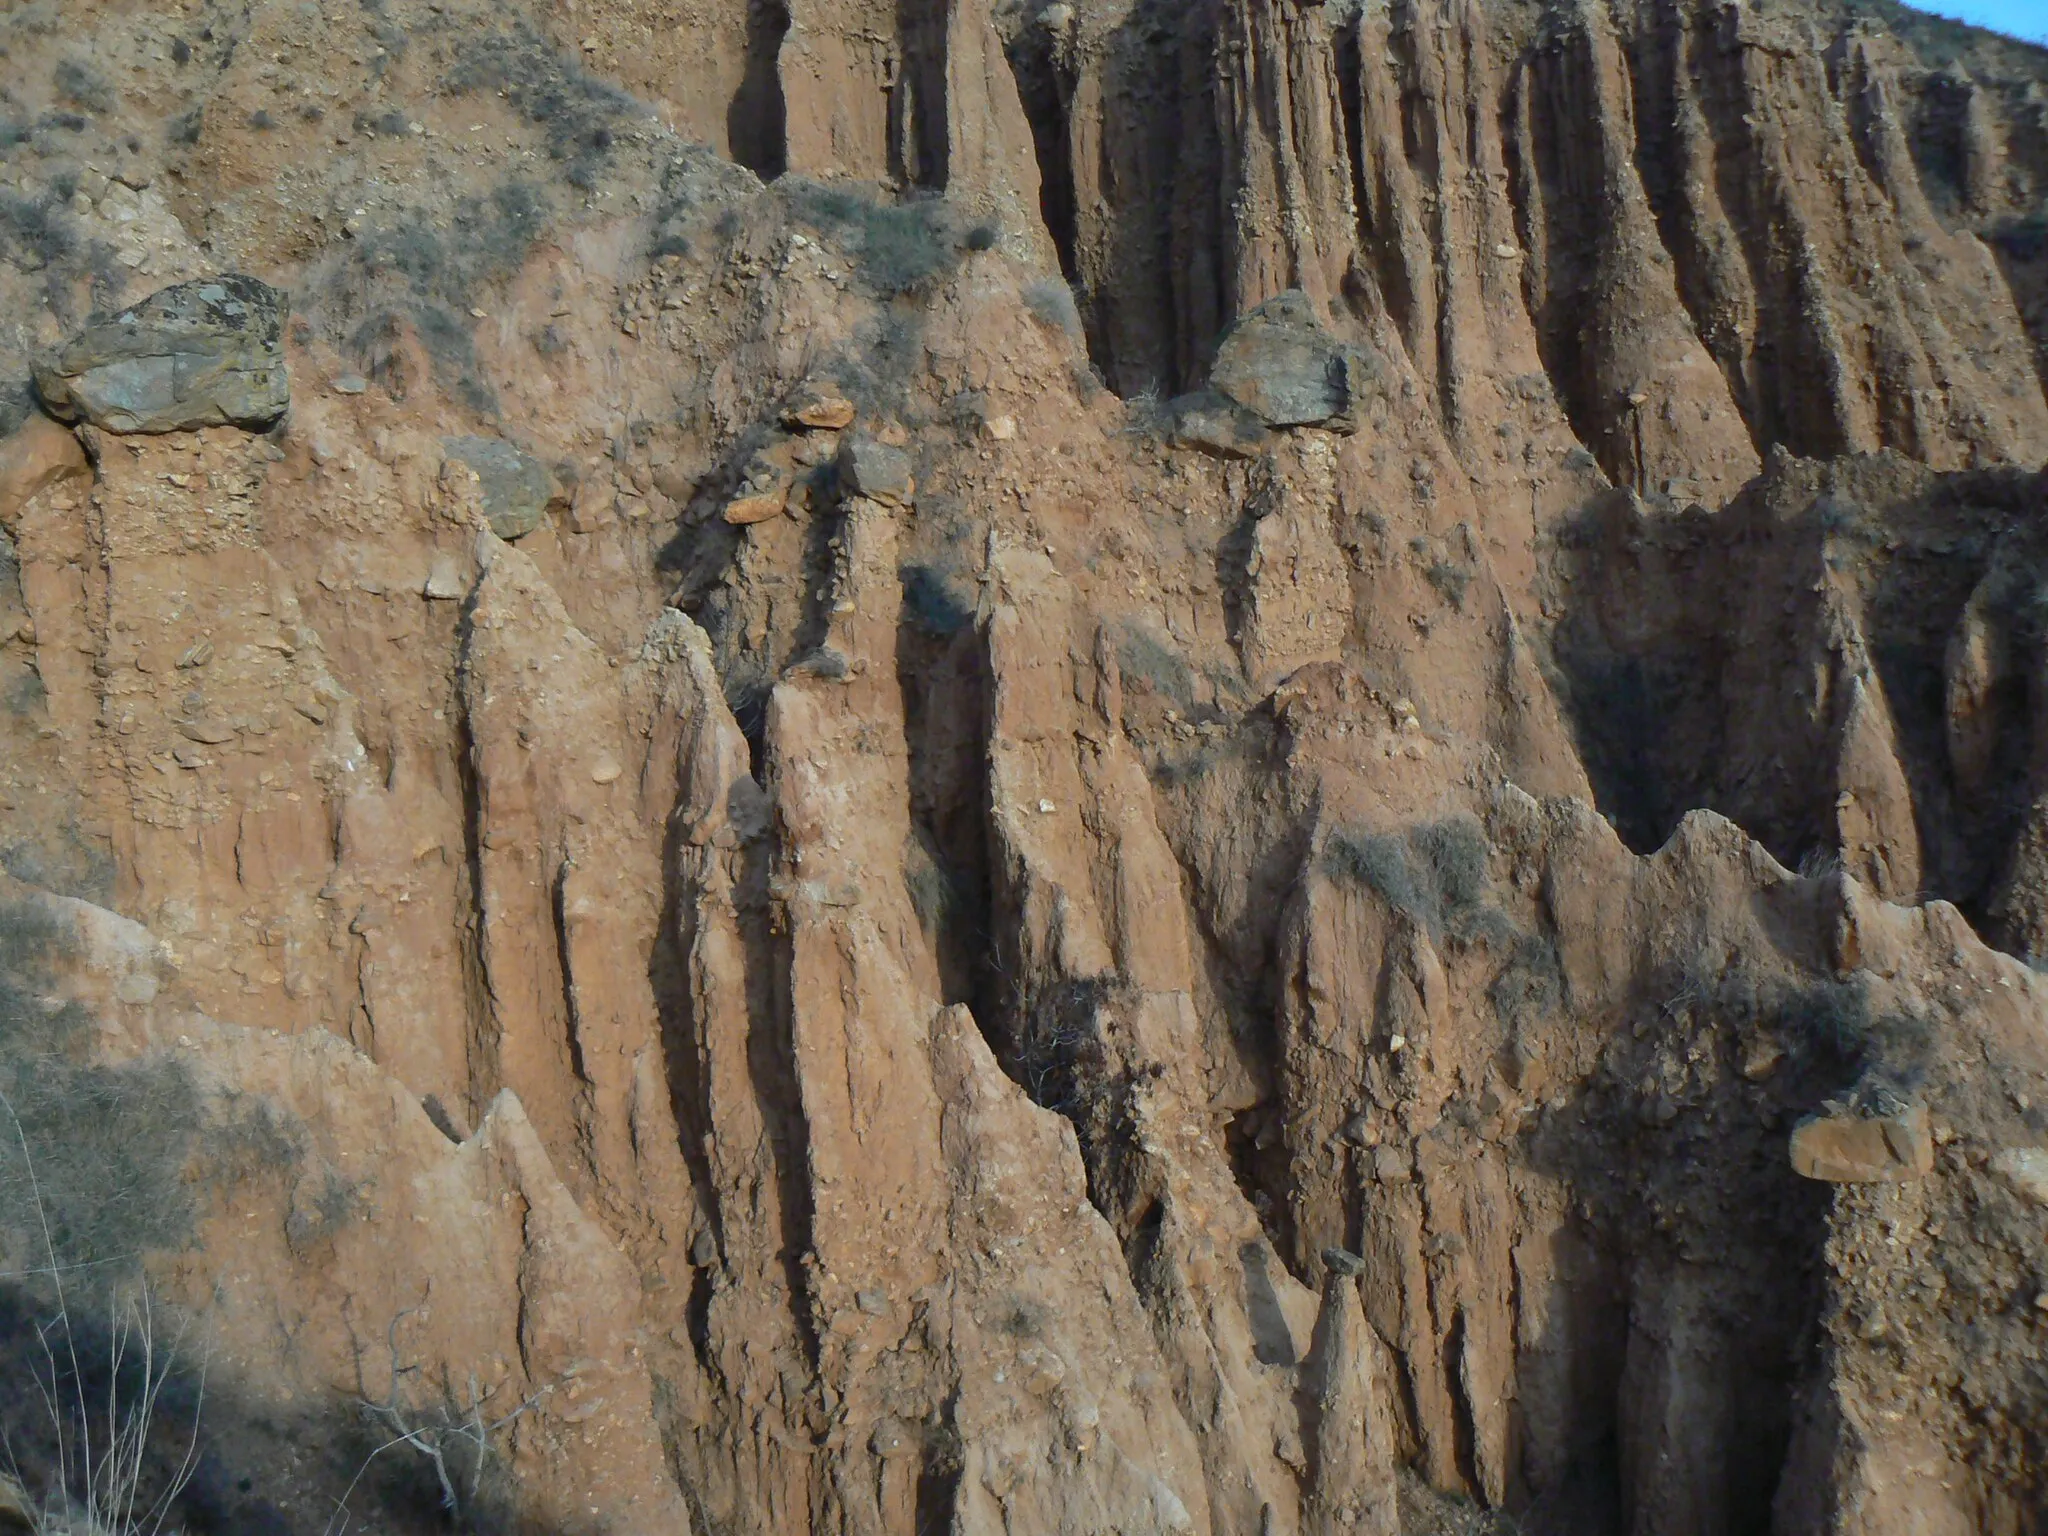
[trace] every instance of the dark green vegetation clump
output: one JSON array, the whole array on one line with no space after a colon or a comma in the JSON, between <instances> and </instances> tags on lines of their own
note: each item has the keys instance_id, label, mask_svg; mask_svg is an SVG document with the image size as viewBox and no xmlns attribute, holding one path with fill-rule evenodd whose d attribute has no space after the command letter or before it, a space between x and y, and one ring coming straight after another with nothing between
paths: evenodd
<instances>
[{"instance_id":1,"label":"dark green vegetation clump","mask_svg":"<svg viewBox=\"0 0 2048 1536\"><path fill-rule=\"evenodd\" d=\"M39 905L0 901L0 1130L0 1236L11 1267L35 1270L54 1262L87 1286L129 1270L145 1251L181 1248L191 1236L196 1211L185 1173L201 1123L200 1097L187 1073L175 1061L151 1058L109 1067L87 1060L92 1021L82 1005L50 995L54 965L68 939L59 922Z\"/></svg>"}]
</instances>

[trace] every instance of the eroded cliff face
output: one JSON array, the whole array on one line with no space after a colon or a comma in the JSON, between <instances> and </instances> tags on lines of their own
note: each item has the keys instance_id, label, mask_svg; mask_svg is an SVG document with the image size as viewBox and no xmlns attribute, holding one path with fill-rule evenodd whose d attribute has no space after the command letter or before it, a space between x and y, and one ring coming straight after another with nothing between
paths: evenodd
<instances>
[{"instance_id":1,"label":"eroded cliff face","mask_svg":"<svg viewBox=\"0 0 2048 1536\"><path fill-rule=\"evenodd\" d=\"M485 1472L451 1514L554 1531L1324 1533L1517 1527L1688 1536L2036 1529L2048 1284L2048 764L2042 736L2048 58L1965 30L1788 5L1140 4L484 8L32 6L8 17L0 263L8 378L102 310L203 273L246 270L291 291L289 415L269 432L60 427L25 392L0 423L0 1083L11 1112L0 1267L140 1277L205 1335L211 1381L185 1526L423 1529L444 1518L423 1444ZM478 472L478 436L516 447L512 481Z\"/></svg>"}]
</instances>

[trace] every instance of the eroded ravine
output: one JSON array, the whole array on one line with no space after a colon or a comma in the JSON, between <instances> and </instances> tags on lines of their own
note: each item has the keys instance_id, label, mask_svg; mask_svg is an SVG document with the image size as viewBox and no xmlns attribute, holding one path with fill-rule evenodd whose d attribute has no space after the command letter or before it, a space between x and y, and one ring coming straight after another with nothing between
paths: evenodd
<instances>
[{"instance_id":1,"label":"eroded ravine","mask_svg":"<svg viewBox=\"0 0 2048 1536\"><path fill-rule=\"evenodd\" d=\"M2028 1531L2039 1488L2044 1097L2040 558L2048 409L2037 367L2047 65L2017 43L1790 4L982 5L599 4L551 17L389 1L354 10L43 11L11 20L0 291L26 320L0 340L9 377L110 308L183 279L244 270L292 292L273 353L291 404L143 432L48 414L99 377L81 352L0 420L1 1076L55 1216L46 1250L14 1165L0 1166L0 1263L142 1272L213 1341L205 1469L179 1507L187 1527L331 1528L337 1512L409 1531L447 1518L356 1421L483 1425L489 1475L458 1521L586 1530L1331 1533L1488 1528L1658 1533ZM154 1204L140 1255L108 1238L142 1190Z\"/></svg>"}]
</instances>

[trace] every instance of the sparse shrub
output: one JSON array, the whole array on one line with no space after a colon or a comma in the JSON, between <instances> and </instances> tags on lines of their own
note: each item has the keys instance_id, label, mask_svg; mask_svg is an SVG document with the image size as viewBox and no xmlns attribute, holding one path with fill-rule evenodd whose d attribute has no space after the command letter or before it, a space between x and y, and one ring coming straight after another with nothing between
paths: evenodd
<instances>
[{"instance_id":1,"label":"sparse shrub","mask_svg":"<svg viewBox=\"0 0 2048 1536\"><path fill-rule=\"evenodd\" d=\"M444 240L425 222L407 218L370 232L355 245L358 258L369 274L396 274L418 295L454 307L466 307L479 286L516 272L547 222L547 196L531 182L510 179L495 186L487 197L464 197L449 219L454 240Z\"/></svg>"},{"instance_id":2,"label":"sparse shrub","mask_svg":"<svg viewBox=\"0 0 2048 1536\"><path fill-rule=\"evenodd\" d=\"M1051 1321L1051 1314L1045 1304L1035 1299L1013 1294L1004 1301L996 1319L997 1330L1012 1337L1023 1339L1033 1339L1043 1335Z\"/></svg>"},{"instance_id":3,"label":"sparse shrub","mask_svg":"<svg viewBox=\"0 0 2048 1536\"><path fill-rule=\"evenodd\" d=\"M901 204L884 203L856 191L797 179L788 192L791 212L843 246L869 288L883 297L893 297L916 290L951 268L965 240L954 229L955 209L943 199L924 198Z\"/></svg>"},{"instance_id":4,"label":"sparse shrub","mask_svg":"<svg viewBox=\"0 0 2048 1536\"><path fill-rule=\"evenodd\" d=\"M486 413L495 409L495 396L482 377L469 327L445 305L414 293L412 301L400 307L429 354L436 371L472 409ZM403 398L407 384L396 367L395 343L399 332L399 312L384 310L372 315L349 339L354 350L368 360L371 375L388 384L397 398Z\"/></svg>"},{"instance_id":5,"label":"sparse shrub","mask_svg":"<svg viewBox=\"0 0 2048 1536\"><path fill-rule=\"evenodd\" d=\"M893 410L904 403L911 389L925 369L924 326L922 314L893 308L885 311L859 333L859 346L842 375L851 396L865 410Z\"/></svg>"},{"instance_id":6,"label":"sparse shrub","mask_svg":"<svg viewBox=\"0 0 2048 1536\"><path fill-rule=\"evenodd\" d=\"M1465 940L1503 941L1513 932L1504 915L1488 903L1487 843L1481 826L1470 816L1456 816L1411 829L1406 835L1338 829L1327 841L1320 866L1329 878L1373 890L1386 904L1437 934Z\"/></svg>"},{"instance_id":7,"label":"sparse shrub","mask_svg":"<svg viewBox=\"0 0 2048 1536\"><path fill-rule=\"evenodd\" d=\"M1824 1055L1845 1059L1861 1055L1872 1038L1872 1022L1867 985L1860 980L1845 982L1819 981L1784 994L1776 1004L1782 1026L1791 1038L1803 1042Z\"/></svg>"},{"instance_id":8,"label":"sparse shrub","mask_svg":"<svg viewBox=\"0 0 2048 1536\"><path fill-rule=\"evenodd\" d=\"M742 225L729 203L759 195L757 186L745 171L698 145L686 145L674 153L662 170L662 196L652 215L653 241L650 253L655 260L668 255L688 256L692 247L686 232L692 217L708 210L723 209L716 228L721 238L730 238Z\"/></svg>"},{"instance_id":9,"label":"sparse shrub","mask_svg":"<svg viewBox=\"0 0 2048 1536\"><path fill-rule=\"evenodd\" d=\"M72 931L68 916L36 901L0 901L0 1269L12 1283L0 1290L0 1375L14 1391L0 1397L0 1508L9 1504L32 1536L152 1536L181 1527L173 1515L198 1464L206 1362L203 1350L187 1347L184 1326L171 1327L136 1271L143 1251L181 1248L191 1237L193 1189L185 1169L202 1124L198 1092L181 1065L160 1056L108 1067L90 1061L90 1020L83 1008L52 995ZM297 1139L268 1100L233 1101L206 1127L209 1153L242 1151L272 1167L297 1156Z\"/></svg>"},{"instance_id":10,"label":"sparse shrub","mask_svg":"<svg viewBox=\"0 0 2048 1536\"><path fill-rule=\"evenodd\" d=\"M33 199L10 192L0 194L0 257L24 271L34 272L59 263L76 254L77 240L67 213L63 213L61 199L49 194Z\"/></svg>"},{"instance_id":11,"label":"sparse shrub","mask_svg":"<svg viewBox=\"0 0 2048 1536\"><path fill-rule=\"evenodd\" d=\"M952 253L947 249L928 204L897 207L877 207L863 220L860 247L861 268L865 277L881 292L892 295L907 292L923 284L948 264Z\"/></svg>"},{"instance_id":12,"label":"sparse shrub","mask_svg":"<svg viewBox=\"0 0 2048 1536\"><path fill-rule=\"evenodd\" d=\"M1121 626L1116 637L1116 657L1126 692L1137 691L1155 694L1180 710L1192 708L1195 692L1193 674L1178 651L1139 623L1131 622Z\"/></svg>"},{"instance_id":13,"label":"sparse shrub","mask_svg":"<svg viewBox=\"0 0 2048 1536\"><path fill-rule=\"evenodd\" d=\"M269 131L275 127L275 121L267 110L259 109L250 114L248 121L251 129L257 131Z\"/></svg>"},{"instance_id":14,"label":"sparse shrub","mask_svg":"<svg viewBox=\"0 0 2048 1536\"><path fill-rule=\"evenodd\" d=\"M1041 278L1026 284L1020 295L1027 310L1038 322L1077 339L1082 333L1082 322L1073 290L1066 282L1055 278Z\"/></svg>"},{"instance_id":15,"label":"sparse shrub","mask_svg":"<svg viewBox=\"0 0 2048 1536\"><path fill-rule=\"evenodd\" d=\"M975 609L971 595L959 588L943 571L928 565L912 565L902 569L905 618L923 633L945 639L963 631L973 624Z\"/></svg>"},{"instance_id":16,"label":"sparse shrub","mask_svg":"<svg viewBox=\"0 0 2048 1536\"><path fill-rule=\"evenodd\" d=\"M515 179L497 185L486 200L466 199L456 212L454 226L465 241L478 241L473 258L473 279L510 273L523 263L530 248L545 227L549 210L545 195L531 182Z\"/></svg>"},{"instance_id":17,"label":"sparse shrub","mask_svg":"<svg viewBox=\"0 0 2048 1536\"><path fill-rule=\"evenodd\" d=\"M267 1177L298 1168L306 1156L306 1140L302 1123L270 1098L229 1088L218 1099L206 1135L207 1160L215 1175L225 1181Z\"/></svg>"},{"instance_id":18,"label":"sparse shrub","mask_svg":"<svg viewBox=\"0 0 2048 1536\"><path fill-rule=\"evenodd\" d=\"M348 334L348 344L376 376L403 385L388 374L400 317L410 321L441 377L477 412L494 412L496 400L481 374L466 313L478 290L517 271L546 224L550 209L545 193L532 183L516 179L500 184L488 196L461 199L451 216L452 238L446 240L426 218L404 217L368 232L351 247L326 283L327 295L345 311L354 302L363 302L361 317Z\"/></svg>"},{"instance_id":19,"label":"sparse shrub","mask_svg":"<svg viewBox=\"0 0 2048 1536\"><path fill-rule=\"evenodd\" d=\"M1801 878L1812 880L1824 879L1842 870L1844 865L1839 851L1831 846L1816 845L1807 849L1798 860L1797 871Z\"/></svg>"},{"instance_id":20,"label":"sparse shrub","mask_svg":"<svg viewBox=\"0 0 2048 1536\"><path fill-rule=\"evenodd\" d=\"M104 904L110 897L115 875L115 863L106 845L85 835L74 818L23 826L17 836L0 845L0 868L24 883L58 894ZM27 710L41 709L46 701L40 677L31 671L17 678L15 686L24 695Z\"/></svg>"},{"instance_id":21,"label":"sparse shrub","mask_svg":"<svg viewBox=\"0 0 2048 1536\"><path fill-rule=\"evenodd\" d=\"M403 1447L419 1458L433 1472L442 1512L455 1521L467 1524L479 1513L479 1505L491 1492L490 1483L501 1470L500 1441L505 1431L540 1404L547 1388L514 1405L493 1402L497 1388L482 1388L474 1372L460 1386L444 1373L441 1382L430 1382L422 1365L405 1359L398 1340L401 1328L420 1309L409 1309L394 1316L386 1335L388 1362L383 1391L373 1394L364 1365L364 1351L358 1349L359 1406L364 1418L387 1438L371 1452L341 1500L344 1530L347 1523L347 1500L378 1455Z\"/></svg>"},{"instance_id":22,"label":"sparse shrub","mask_svg":"<svg viewBox=\"0 0 2048 1536\"><path fill-rule=\"evenodd\" d=\"M1909 1093L1922 1084L1936 1057L1938 1026L1928 1018L1917 1014L1894 1012L1877 1017L1871 1025L1865 1058L1874 1069L1871 1075L1872 1085Z\"/></svg>"},{"instance_id":23,"label":"sparse shrub","mask_svg":"<svg viewBox=\"0 0 2048 1536\"><path fill-rule=\"evenodd\" d=\"M17 1255L51 1248L58 1264L101 1267L109 1278L149 1249L175 1249L189 1238L195 1211L183 1170L201 1122L198 1093L180 1063L157 1056L109 1067L81 1059L89 1044L89 1017L80 1005L48 996L49 968L65 937L52 917L35 903L0 904L0 1095L7 1101L0 1132L0 1237Z\"/></svg>"},{"instance_id":24,"label":"sparse shrub","mask_svg":"<svg viewBox=\"0 0 2048 1536\"><path fill-rule=\"evenodd\" d=\"M1423 826L1410 835L1411 845L1422 857L1446 914L1464 913L1478 906L1486 896L1488 849L1484 833L1475 818L1459 816Z\"/></svg>"},{"instance_id":25,"label":"sparse shrub","mask_svg":"<svg viewBox=\"0 0 2048 1536\"><path fill-rule=\"evenodd\" d=\"M1443 600L1459 611L1463 609L1465 595L1474 574L1470 566L1438 553L1430 539L1418 535L1409 541L1409 549L1425 578Z\"/></svg>"},{"instance_id":26,"label":"sparse shrub","mask_svg":"<svg viewBox=\"0 0 2048 1536\"><path fill-rule=\"evenodd\" d=\"M160 1337L158 1311L147 1287L109 1302L105 1326L75 1325L60 1272L51 1267L51 1314L27 1323L36 1340L19 1364L33 1386L9 1382L45 1421L31 1430L41 1484L39 1497L27 1484L12 1434L5 1445L7 1471L0 1473L0 1509L31 1536L159 1536L197 1469L205 1362L190 1374L179 1369L184 1329ZM176 1378L197 1375L196 1392Z\"/></svg>"},{"instance_id":27,"label":"sparse shrub","mask_svg":"<svg viewBox=\"0 0 2048 1536\"><path fill-rule=\"evenodd\" d=\"M850 343L836 349L818 365L838 382L844 395L855 403L862 416L896 416L908 423L925 423L921 404L912 395L927 367L924 318L916 308L892 305L879 308L861 323Z\"/></svg>"},{"instance_id":28,"label":"sparse shrub","mask_svg":"<svg viewBox=\"0 0 2048 1536\"><path fill-rule=\"evenodd\" d=\"M413 316L417 332L426 346L438 369L453 374L456 391L471 409L481 414L490 414L496 411L496 397L481 372L469 327L462 320L445 308L429 305L416 310Z\"/></svg>"},{"instance_id":29,"label":"sparse shrub","mask_svg":"<svg viewBox=\"0 0 2048 1536\"><path fill-rule=\"evenodd\" d=\"M1162 443L1173 435L1174 413L1170 404L1163 398L1157 383L1151 383L1125 399L1125 418L1122 432L1128 435Z\"/></svg>"},{"instance_id":30,"label":"sparse shrub","mask_svg":"<svg viewBox=\"0 0 2048 1536\"><path fill-rule=\"evenodd\" d=\"M948 426L971 437L977 434L987 420L993 409L989 396L984 391L966 390L952 395L944 402L941 418Z\"/></svg>"},{"instance_id":31,"label":"sparse shrub","mask_svg":"<svg viewBox=\"0 0 2048 1536\"><path fill-rule=\"evenodd\" d=\"M54 83L59 97L82 111L96 115L110 112L115 104L113 92L102 77L88 65L79 60L66 58L57 64L54 75Z\"/></svg>"},{"instance_id":32,"label":"sparse shrub","mask_svg":"<svg viewBox=\"0 0 2048 1536\"><path fill-rule=\"evenodd\" d=\"M1456 562L1439 559L1431 563L1424 572L1425 577L1441 597L1455 609L1462 612L1466 593L1473 576L1471 568Z\"/></svg>"},{"instance_id":33,"label":"sparse shrub","mask_svg":"<svg viewBox=\"0 0 2048 1536\"><path fill-rule=\"evenodd\" d=\"M312 1200L303 1204L296 1204L287 1217L285 1227L287 1243L295 1254L304 1257L326 1243L363 1211L362 1186L343 1177L336 1169L328 1168L322 1173Z\"/></svg>"},{"instance_id":34,"label":"sparse shrub","mask_svg":"<svg viewBox=\"0 0 2048 1536\"><path fill-rule=\"evenodd\" d=\"M1556 1013L1564 1001L1564 976L1555 944L1549 937L1531 934L1519 936L1507 962L1488 989L1488 1000L1501 1021L1515 1031L1532 1026Z\"/></svg>"},{"instance_id":35,"label":"sparse shrub","mask_svg":"<svg viewBox=\"0 0 2048 1536\"><path fill-rule=\"evenodd\" d=\"M972 252L985 252L994 248L1000 241L1002 232L999 226L993 223L984 223L975 226L968 231L963 241L964 248Z\"/></svg>"},{"instance_id":36,"label":"sparse shrub","mask_svg":"<svg viewBox=\"0 0 2048 1536\"><path fill-rule=\"evenodd\" d=\"M646 109L628 93L585 70L579 62L556 51L524 21L516 21L503 32L465 39L457 62L444 79L444 89L457 95L480 89L502 90L508 102L529 122L543 129L550 158L572 162L572 181L580 170L583 185L593 184L598 166L614 144L614 129L622 119L643 115Z\"/></svg>"},{"instance_id":37,"label":"sparse shrub","mask_svg":"<svg viewBox=\"0 0 2048 1536\"><path fill-rule=\"evenodd\" d=\"M1793 982L1736 971L1715 979L1688 980L1680 992L1685 1001L1710 1007L1715 1014L1740 1028L1759 1027L1779 1036L1797 1059L1829 1077L1856 1083L1859 1094L1909 1091L1925 1074L1935 1045L1934 1027L1927 1019L1908 1014L1875 1012L1868 982L1861 978L1844 981L1813 979Z\"/></svg>"},{"instance_id":38,"label":"sparse shrub","mask_svg":"<svg viewBox=\"0 0 2048 1536\"><path fill-rule=\"evenodd\" d=\"M384 12L379 3L363 6L370 14L368 20L370 31L384 52L375 58L372 67L379 76L392 64L402 60L410 41L407 32Z\"/></svg>"},{"instance_id":39,"label":"sparse shrub","mask_svg":"<svg viewBox=\"0 0 2048 1536\"><path fill-rule=\"evenodd\" d=\"M1320 864L1327 877L1374 891L1387 905L1420 921L1426 918L1427 908L1416 885L1404 840L1395 834L1361 834L1342 829L1329 837Z\"/></svg>"},{"instance_id":40,"label":"sparse shrub","mask_svg":"<svg viewBox=\"0 0 2048 1536\"><path fill-rule=\"evenodd\" d=\"M0 438L12 434L35 410L33 387L25 380L0 380Z\"/></svg>"},{"instance_id":41,"label":"sparse shrub","mask_svg":"<svg viewBox=\"0 0 2048 1536\"><path fill-rule=\"evenodd\" d=\"M1824 532L1835 533L1854 531L1860 524L1861 514L1854 504L1836 496L1824 494L1814 503L1814 513L1817 524Z\"/></svg>"},{"instance_id":42,"label":"sparse shrub","mask_svg":"<svg viewBox=\"0 0 2048 1536\"><path fill-rule=\"evenodd\" d=\"M1023 1026L1011 1074L1037 1104L1085 1125L1111 1087L1105 1076L1106 1062L1099 1017L1116 993L1116 984L1100 977L1061 984L1042 997Z\"/></svg>"},{"instance_id":43,"label":"sparse shrub","mask_svg":"<svg viewBox=\"0 0 2048 1536\"><path fill-rule=\"evenodd\" d=\"M921 925L927 934L941 933L961 905L958 888L951 874L919 835L914 833L905 844L903 869L907 890Z\"/></svg>"},{"instance_id":44,"label":"sparse shrub","mask_svg":"<svg viewBox=\"0 0 2048 1536\"><path fill-rule=\"evenodd\" d=\"M0 904L0 986L17 987L46 969L51 955L58 947L63 934L55 920L41 907L20 903Z\"/></svg>"},{"instance_id":45,"label":"sparse shrub","mask_svg":"<svg viewBox=\"0 0 2048 1536\"><path fill-rule=\"evenodd\" d=\"M1150 772L1155 783L1169 791L1182 789L1194 784L1216 770L1225 760L1227 754L1213 742L1205 739L1198 741L1179 755L1163 756L1152 765Z\"/></svg>"},{"instance_id":46,"label":"sparse shrub","mask_svg":"<svg viewBox=\"0 0 2048 1536\"><path fill-rule=\"evenodd\" d=\"M825 185L800 179L791 183L791 206L800 215L822 229L857 223L866 209L876 206L873 201L848 188Z\"/></svg>"},{"instance_id":47,"label":"sparse shrub","mask_svg":"<svg viewBox=\"0 0 2048 1536\"><path fill-rule=\"evenodd\" d=\"M110 1067L78 1063L62 1057L41 1057L0 1063L0 1076L24 1137L36 1154L33 1182L27 1162L12 1151L0 1155L0 1222L25 1221L34 1188L39 1185L60 1262L126 1266L146 1251L178 1248L189 1238L194 1217L190 1193L181 1175L201 1118L198 1095L186 1072L175 1062L156 1058Z\"/></svg>"}]
</instances>

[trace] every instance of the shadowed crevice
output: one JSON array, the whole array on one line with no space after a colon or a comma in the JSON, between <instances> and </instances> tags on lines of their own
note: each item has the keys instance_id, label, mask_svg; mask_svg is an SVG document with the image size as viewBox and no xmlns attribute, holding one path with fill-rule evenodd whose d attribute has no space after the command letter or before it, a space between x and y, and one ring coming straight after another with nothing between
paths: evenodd
<instances>
[{"instance_id":1,"label":"shadowed crevice","mask_svg":"<svg viewBox=\"0 0 2048 1536\"><path fill-rule=\"evenodd\" d=\"M791 21L785 0L748 0L745 72L727 110L727 133L733 159L767 181L780 176L787 167L786 105L779 72L780 51Z\"/></svg>"}]
</instances>

